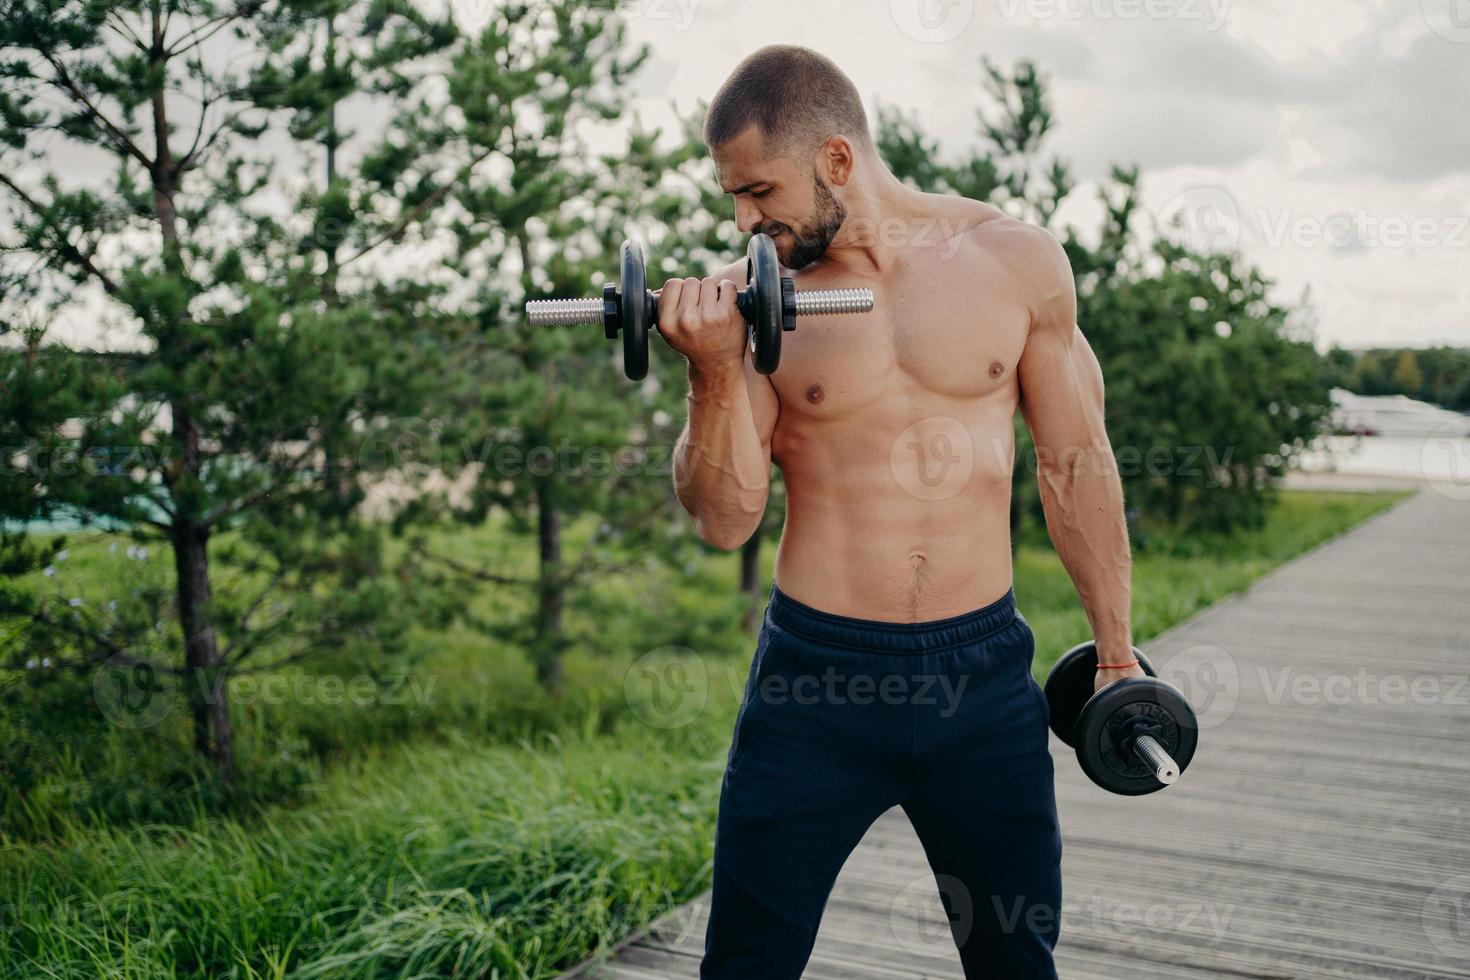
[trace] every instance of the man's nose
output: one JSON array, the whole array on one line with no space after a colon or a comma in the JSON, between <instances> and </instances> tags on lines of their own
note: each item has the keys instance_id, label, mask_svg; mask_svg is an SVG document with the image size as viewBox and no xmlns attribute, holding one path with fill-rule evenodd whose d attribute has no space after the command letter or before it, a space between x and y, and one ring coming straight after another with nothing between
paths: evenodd
<instances>
[{"instance_id":1,"label":"man's nose","mask_svg":"<svg viewBox=\"0 0 1470 980\"><path fill-rule=\"evenodd\" d=\"M765 219L759 208L749 201L736 201L736 221L738 230L743 234L753 233Z\"/></svg>"}]
</instances>

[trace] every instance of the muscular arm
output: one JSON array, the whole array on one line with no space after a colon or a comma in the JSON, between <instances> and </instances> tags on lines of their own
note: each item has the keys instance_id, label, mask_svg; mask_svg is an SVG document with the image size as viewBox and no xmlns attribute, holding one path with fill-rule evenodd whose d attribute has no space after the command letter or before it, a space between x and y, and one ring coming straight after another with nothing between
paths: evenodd
<instances>
[{"instance_id":1,"label":"muscular arm","mask_svg":"<svg viewBox=\"0 0 1470 980\"><path fill-rule=\"evenodd\" d=\"M673 466L676 497L692 516L699 538L716 547L729 550L742 546L757 529L769 497L772 436L779 408L775 393L767 378L755 371L748 354L738 361L689 359L688 421L675 447ZM723 270L712 278L744 283L743 263ZM712 329L729 329L730 324L720 324Z\"/></svg>"},{"instance_id":2,"label":"muscular arm","mask_svg":"<svg viewBox=\"0 0 1470 980\"><path fill-rule=\"evenodd\" d=\"M1132 659L1130 617L1131 563L1121 484L1104 422L1104 385L1098 362L1077 325L1075 286L1065 253L1050 234L1038 229L1027 229L1028 242L1017 262L1030 296L1031 326L1019 368L1022 413L1036 444L1039 488L1050 537L1078 592L1097 642L1101 663L1125 663Z\"/></svg>"}]
</instances>

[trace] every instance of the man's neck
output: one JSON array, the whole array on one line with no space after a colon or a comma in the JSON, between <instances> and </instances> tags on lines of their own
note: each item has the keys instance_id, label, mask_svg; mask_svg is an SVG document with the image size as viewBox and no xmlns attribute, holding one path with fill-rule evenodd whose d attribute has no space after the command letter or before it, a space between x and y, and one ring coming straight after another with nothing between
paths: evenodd
<instances>
[{"instance_id":1,"label":"man's neck","mask_svg":"<svg viewBox=\"0 0 1470 980\"><path fill-rule=\"evenodd\" d=\"M846 272L866 277L878 276L892 267L907 244L919 231L919 225L931 216L923 194L905 185L879 162L869 171L873 177L859 185L849 187L843 201L848 213L842 228L829 246L821 261L823 265L839 268Z\"/></svg>"}]
</instances>

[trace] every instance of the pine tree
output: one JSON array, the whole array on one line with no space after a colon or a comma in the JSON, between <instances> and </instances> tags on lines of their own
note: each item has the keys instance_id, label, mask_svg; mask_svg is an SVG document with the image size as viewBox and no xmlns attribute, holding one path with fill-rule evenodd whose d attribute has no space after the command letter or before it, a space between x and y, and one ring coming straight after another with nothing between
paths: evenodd
<instances>
[{"instance_id":1,"label":"pine tree","mask_svg":"<svg viewBox=\"0 0 1470 980\"><path fill-rule=\"evenodd\" d=\"M457 42L452 26L401 2L243 0L3 0L0 17L0 183L15 224L0 260L5 325L22 343L5 349L0 375L7 466L0 516L23 521L69 514L167 547L176 572L172 595L125 588L76 609L6 587L1 612L29 621L5 656L15 666L37 649L52 653L59 670L92 670L98 663L138 665L177 681L192 713L195 745L228 784L236 768L227 681L235 671L278 667L360 639L389 649L431 591L388 566L380 528L359 516L369 480L401 462L376 450L395 419L417 419L453 351L454 333L436 309L436 288L385 260L440 208L461 162L420 136L434 63ZM80 311L124 325L127 342L73 346L55 336L56 324ZM11 536L7 573L32 567L45 556ZM347 154L349 105L357 116L384 120ZM105 164L107 178L91 182L73 178L79 161ZM147 627L167 619L178 624L175 642Z\"/></svg>"},{"instance_id":2,"label":"pine tree","mask_svg":"<svg viewBox=\"0 0 1470 980\"><path fill-rule=\"evenodd\" d=\"M589 135L618 140L629 79L647 55L627 43L625 23L610 4L543 0L511 4L455 57L446 75L450 104L464 123L446 122L435 139L477 163L453 191L456 243L444 267L456 279L457 314L475 326L475 343L457 358L457 370L478 380L474 385L453 384L437 411L458 420L466 435L450 451L476 474L468 505L450 515L455 522L480 523L493 513L507 515L511 528L536 540L535 575L519 576L490 560L470 564L434 550L427 535L417 541L424 561L529 594L530 604L520 635L543 685L559 690L565 651L579 638L568 634L566 611L573 601L597 602L589 586L602 578L632 576L649 563L679 560L691 537L673 495L669 473L675 416L666 410L668 357L660 358L660 340L652 338L653 373L639 385L622 376L620 348L594 327L529 329L522 308L526 299L600 293L603 282L617 275L617 248L624 236L644 240L654 263L660 222L648 209L668 159L652 144L600 155L589 148Z\"/></svg>"}]
</instances>

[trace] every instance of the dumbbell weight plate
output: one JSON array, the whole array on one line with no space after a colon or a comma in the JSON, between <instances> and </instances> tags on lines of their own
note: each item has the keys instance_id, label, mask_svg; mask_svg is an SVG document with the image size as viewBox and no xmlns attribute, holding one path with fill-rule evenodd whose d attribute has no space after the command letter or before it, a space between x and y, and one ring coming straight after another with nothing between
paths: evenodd
<instances>
[{"instance_id":1,"label":"dumbbell weight plate","mask_svg":"<svg viewBox=\"0 0 1470 980\"><path fill-rule=\"evenodd\" d=\"M649 334L654 316L654 308L647 291L645 266L642 248L636 241L625 240L620 247L620 282L621 326L625 376L631 380L641 380L646 376L649 364Z\"/></svg>"},{"instance_id":2,"label":"dumbbell weight plate","mask_svg":"<svg viewBox=\"0 0 1470 980\"><path fill-rule=\"evenodd\" d=\"M1148 765L1134 752L1126 748L1122 736L1129 726L1130 719L1143 718L1153 726L1152 736L1175 762L1182 774L1195 752L1198 735L1194 711L1179 691L1167 683L1141 678L1127 678L1110 685L1087 702L1076 723L1076 752L1079 763L1089 778L1106 790L1121 795L1142 795L1164 788Z\"/></svg>"},{"instance_id":3,"label":"dumbbell weight plate","mask_svg":"<svg viewBox=\"0 0 1470 980\"><path fill-rule=\"evenodd\" d=\"M1075 747L1075 735L1077 722L1084 706L1093 695L1098 662L1095 642L1087 642L1072 648L1059 659L1048 674L1043 690L1049 705L1051 730L1066 744ZM1135 647L1133 651L1146 675L1151 677L1156 676L1154 669L1141 652Z\"/></svg>"},{"instance_id":4,"label":"dumbbell weight plate","mask_svg":"<svg viewBox=\"0 0 1470 980\"><path fill-rule=\"evenodd\" d=\"M776 247L772 238L764 234L754 234L750 240L747 253L748 292L747 309L742 309L748 320L748 339L755 369L762 374L771 374L778 368L781 352L783 306L782 297L782 280Z\"/></svg>"}]
</instances>

